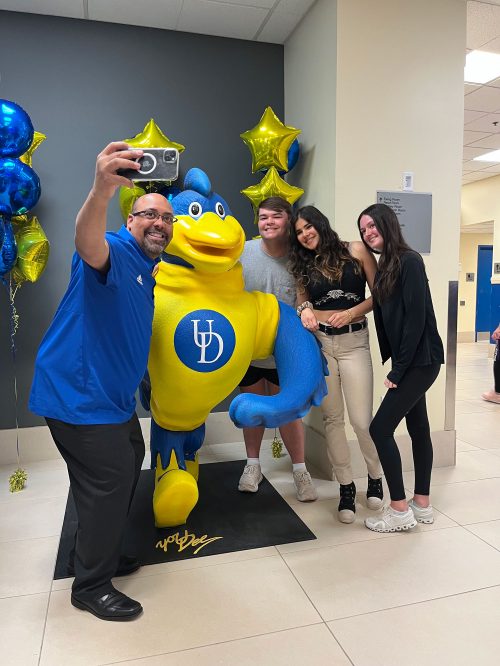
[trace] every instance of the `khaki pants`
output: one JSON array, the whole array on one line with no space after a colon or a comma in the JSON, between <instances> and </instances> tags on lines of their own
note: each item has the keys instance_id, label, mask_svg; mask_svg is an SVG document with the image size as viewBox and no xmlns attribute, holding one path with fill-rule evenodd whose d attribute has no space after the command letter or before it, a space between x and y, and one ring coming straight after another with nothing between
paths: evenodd
<instances>
[{"instance_id":1,"label":"khaki pants","mask_svg":"<svg viewBox=\"0 0 500 666\"><path fill-rule=\"evenodd\" d=\"M326 379L328 392L321 404L325 429L328 456L338 481L343 485L351 483L353 479L349 447L345 432L344 409L344 398L350 423L357 437L370 477L376 479L382 477L382 470L375 446L369 434L369 428L372 418L373 396L373 371L369 345L368 327L358 331L330 336L316 330L315 335L319 340L328 363L329 375Z\"/></svg>"}]
</instances>

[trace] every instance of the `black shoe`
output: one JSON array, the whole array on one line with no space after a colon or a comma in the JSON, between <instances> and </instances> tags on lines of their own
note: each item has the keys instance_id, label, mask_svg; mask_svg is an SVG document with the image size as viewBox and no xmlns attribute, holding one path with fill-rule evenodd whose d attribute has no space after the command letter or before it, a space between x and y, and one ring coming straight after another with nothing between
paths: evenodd
<instances>
[{"instance_id":1,"label":"black shoe","mask_svg":"<svg viewBox=\"0 0 500 666\"><path fill-rule=\"evenodd\" d=\"M350 482L352 483L344 485L340 484L340 500L338 508L338 515L340 522L346 523L350 523L354 522L356 509L355 505L356 489L354 482Z\"/></svg>"},{"instance_id":2,"label":"black shoe","mask_svg":"<svg viewBox=\"0 0 500 666\"><path fill-rule=\"evenodd\" d=\"M367 496L367 507L370 509L377 510L381 508L383 504L383 487L381 478L377 479L372 479L368 474L368 484L366 496Z\"/></svg>"},{"instance_id":3,"label":"black shoe","mask_svg":"<svg viewBox=\"0 0 500 666\"><path fill-rule=\"evenodd\" d=\"M120 557L120 558L117 570L114 577L119 577L128 575L133 573L138 570L141 566L139 562L135 557L131 556L124 555ZM67 576L75 576L74 563L69 562L67 566Z\"/></svg>"},{"instance_id":4,"label":"black shoe","mask_svg":"<svg viewBox=\"0 0 500 666\"><path fill-rule=\"evenodd\" d=\"M74 607L91 613L100 619L112 621L127 621L133 619L142 613L143 609L140 603L130 598L113 588L110 592L103 594L99 594L95 598L83 600L78 599L75 595L71 594L71 602Z\"/></svg>"}]
</instances>

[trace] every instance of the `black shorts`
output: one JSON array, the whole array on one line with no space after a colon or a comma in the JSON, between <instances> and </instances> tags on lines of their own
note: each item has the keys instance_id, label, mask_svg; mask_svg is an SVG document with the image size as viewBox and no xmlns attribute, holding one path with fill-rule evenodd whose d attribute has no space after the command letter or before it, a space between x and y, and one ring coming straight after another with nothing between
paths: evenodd
<instances>
[{"instance_id":1,"label":"black shorts","mask_svg":"<svg viewBox=\"0 0 500 666\"><path fill-rule=\"evenodd\" d=\"M260 379L264 379L279 387L279 380L277 370L274 368L263 368L251 365L250 365L245 375L239 383L239 387L247 387L257 383Z\"/></svg>"}]
</instances>

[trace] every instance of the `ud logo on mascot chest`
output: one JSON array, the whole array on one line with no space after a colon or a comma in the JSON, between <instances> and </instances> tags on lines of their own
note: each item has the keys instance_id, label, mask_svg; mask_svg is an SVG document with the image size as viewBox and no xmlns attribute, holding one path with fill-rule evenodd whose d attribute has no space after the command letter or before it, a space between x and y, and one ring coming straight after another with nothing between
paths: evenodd
<instances>
[{"instance_id":1,"label":"ud logo on mascot chest","mask_svg":"<svg viewBox=\"0 0 500 666\"><path fill-rule=\"evenodd\" d=\"M231 357L235 348L235 333L233 327L227 318L215 310L202 309L194 311L183 317L177 326L174 337L174 349L181 362L188 367L199 372L211 372L224 366Z\"/></svg>"}]
</instances>

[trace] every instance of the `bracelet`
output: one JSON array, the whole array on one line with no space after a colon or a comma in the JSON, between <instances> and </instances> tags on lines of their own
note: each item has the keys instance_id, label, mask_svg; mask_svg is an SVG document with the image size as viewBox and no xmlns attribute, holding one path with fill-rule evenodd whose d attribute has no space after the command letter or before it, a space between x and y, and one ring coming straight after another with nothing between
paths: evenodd
<instances>
[{"instance_id":1,"label":"bracelet","mask_svg":"<svg viewBox=\"0 0 500 666\"><path fill-rule=\"evenodd\" d=\"M307 308L313 309L313 306L311 302L307 301L305 301L297 307L296 312L297 316L299 316L300 317L303 310Z\"/></svg>"},{"instance_id":2,"label":"bracelet","mask_svg":"<svg viewBox=\"0 0 500 666\"><path fill-rule=\"evenodd\" d=\"M348 324L351 324L353 319L352 311L350 309L346 310L346 311L349 317L349 321Z\"/></svg>"}]
</instances>

